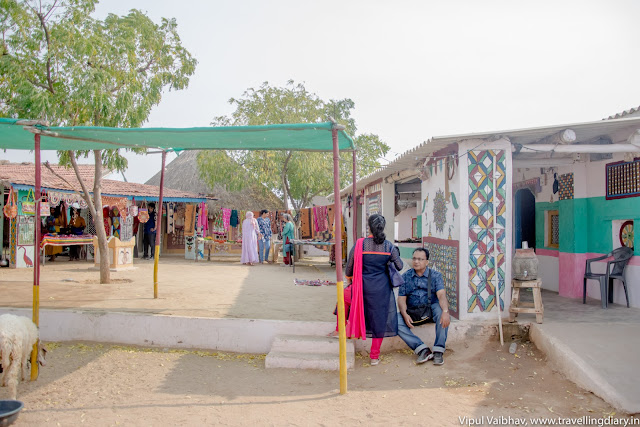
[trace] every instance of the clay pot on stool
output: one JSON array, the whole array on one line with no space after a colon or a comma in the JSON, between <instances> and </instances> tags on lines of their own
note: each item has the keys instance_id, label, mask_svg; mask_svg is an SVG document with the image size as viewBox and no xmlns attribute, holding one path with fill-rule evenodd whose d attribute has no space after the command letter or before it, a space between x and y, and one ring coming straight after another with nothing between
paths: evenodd
<instances>
[{"instance_id":1,"label":"clay pot on stool","mask_svg":"<svg viewBox=\"0 0 640 427\"><path fill-rule=\"evenodd\" d=\"M525 281L530 280L534 280L538 278L538 260L533 248L528 248L524 249L516 249L516 253L512 262L512 275L514 279Z\"/></svg>"}]
</instances>

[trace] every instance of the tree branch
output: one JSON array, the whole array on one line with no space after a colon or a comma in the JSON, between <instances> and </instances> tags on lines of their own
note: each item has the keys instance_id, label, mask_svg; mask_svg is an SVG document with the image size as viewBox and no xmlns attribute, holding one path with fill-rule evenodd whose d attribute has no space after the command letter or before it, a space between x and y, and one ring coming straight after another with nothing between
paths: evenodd
<instances>
[{"instance_id":1,"label":"tree branch","mask_svg":"<svg viewBox=\"0 0 640 427\"><path fill-rule=\"evenodd\" d=\"M96 218L96 210L85 184L81 176L78 165L76 161L74 152L71 150L67 151L72 165L77 178L82 188L83 193L82 196L84 198L88 205L93 218Z\"/></svg>"},{"instance_id":2,"label":"tree branch","mask_svg":"<svg viewBox=\"0 0 640 427\"><path fill-rule=\"evenodd\" d=\"M151 66L155 61L152 59L150 59L148 63L143 67L138 68L137 71L140 73L147 71L148 71Z\"/></svg>"},{"instance_id":3,"label":"tree branch","mask_svg":"<svg viewBox=\"0 0 640 427\"><path fill-rule=\"evenodd\" d=\"M83 197L84 199L84 195L83 192L79 192L74 188L75 186L73 185L65 178L52 169L48 161L44 163L44 164L47 169L57 177L66 183L73 191L75 193ZM76 175L78 175L78 173L76 170Z\"/></svg>"},{"instance_id":4,"label":"tree branch","mask_svg":"<svg viewBox=\"0 0 640 427\"><path fill-rule=\"evenodd\" d=\"M37 15L39 19L45 35L47 47L47 62L46 67L48 87L47 88L52 94L56 94L53 88L53 82L51 78L51 67L50 44L50 38L48 29L45 21L45 17L42 13L38 12Z\"/></svg>"}]
</instances>

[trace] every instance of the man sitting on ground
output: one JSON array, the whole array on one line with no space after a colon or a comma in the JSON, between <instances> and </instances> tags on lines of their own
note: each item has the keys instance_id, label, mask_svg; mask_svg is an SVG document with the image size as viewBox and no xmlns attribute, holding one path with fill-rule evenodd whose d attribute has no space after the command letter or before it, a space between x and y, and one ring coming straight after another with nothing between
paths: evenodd
<instances>
[{"instance_id":1,"label":"man sitting on ground","mask_svg":"<svg viewBox=\"0 0 640 427\"><path fill-rule=\"evenodd\" d=\"M429 251L423 248L416 248L413 253L412 263L413 268L408 270L403 274L404 284L400 286L398 300L398 334L413 351L417 356L417 363L421 364L433 358L435 366L444 364L443 356L450 319L448 311L448 303L441 273L429 268L428 269ZM410 330L415 327L407 311L407 307L415 307L427 304L431 304L432 318L435 323L436 333L434 346L431 350ZM429 276L431 276L431 300L428 302L428 293Z\"/></svg>"}]
</instances>

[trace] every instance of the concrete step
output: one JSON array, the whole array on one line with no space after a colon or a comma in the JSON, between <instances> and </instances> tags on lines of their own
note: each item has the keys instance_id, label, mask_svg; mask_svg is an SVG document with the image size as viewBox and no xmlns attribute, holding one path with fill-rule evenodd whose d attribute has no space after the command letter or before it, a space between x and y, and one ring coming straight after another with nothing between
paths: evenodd
<instances>
[{"instance_id":1,"label":"concrete step","mask_svg":"<svg viewBox=\"0 0 640 427\"><path fill-rule=\"evenodd\" d=\"M335 355L339 355L339 340L331 337L300 335L276 335L271 347L272 352L306 353L309 354L321 354L325 353ZM346 344L347 354L354 354L354 344L352 340L347 340Z\"/></svg>"},{"instance_id":2,"label":"concrete step","mask_svg":"<svg viewBox=\"0 0 640 427\"><path fill-rule=\"evenodd\" d=\"M272 368L307 369L332 370L339 370L339 354L321 353L280 352L272 351L266 356L265 363L265 368ZM353 369L355 362L355 354L352 352L347 354L347 369Z\"/></svg>"}]
</instances>

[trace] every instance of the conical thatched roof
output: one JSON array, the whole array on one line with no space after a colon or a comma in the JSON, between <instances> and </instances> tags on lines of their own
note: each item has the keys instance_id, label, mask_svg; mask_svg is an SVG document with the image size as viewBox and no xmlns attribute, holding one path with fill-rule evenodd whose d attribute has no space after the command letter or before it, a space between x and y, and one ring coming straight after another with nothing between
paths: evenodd
<instances>
[{"instance_id":1,"label":"conical thatched roof","mask_svg":"<svg viewBox=\"0 0 640 427\"><path fill-rule=\"evenodd\" d=\"M230 192L217 183L212 189L202 180L198 169L197 158L199 151L195 150L183 152L166 166L164 184L166 188L193 192L217 198L218 200L209 202L209 208L220 207L245 210L255 210L266 209L271 210L282 209L283 201L258 183L239 192ZM152 185L160 185L160 171L145 183Z\"/></svg>"}]
</instances>

